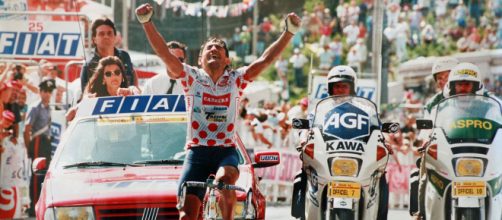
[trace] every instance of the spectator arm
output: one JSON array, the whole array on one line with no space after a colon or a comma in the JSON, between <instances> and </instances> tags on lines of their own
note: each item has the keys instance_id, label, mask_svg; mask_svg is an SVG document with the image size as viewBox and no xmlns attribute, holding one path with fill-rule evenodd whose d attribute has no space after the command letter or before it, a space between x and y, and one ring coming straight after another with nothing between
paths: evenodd
<instances>
[{"instance_id":1,"label":"spectator arm","mask_svg":"<svg viewBox=\"0 0 502 220\"><path fill-rule=\"evenodd\" d=\"M31 128L31 124L26 124L25 127L25 129L23 134L25 146L28 148L30 144Z\"/></svg>"}]
</instances>

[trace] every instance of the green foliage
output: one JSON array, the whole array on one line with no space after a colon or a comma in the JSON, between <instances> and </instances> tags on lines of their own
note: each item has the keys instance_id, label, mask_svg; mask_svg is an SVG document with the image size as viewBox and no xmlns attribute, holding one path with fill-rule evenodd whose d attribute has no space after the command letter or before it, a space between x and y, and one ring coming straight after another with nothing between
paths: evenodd
<instances>
[{"instance_id":1,"label":"green foliage","mask_svg":"<svg viewBox=\"0 0 502 220\"><path fill-rule=\"evenodd\" d=\"M425 57L432 56L444 56L449 55L455 53L457 49L455 44L449 40L448 40L446 44L434 43L430 44L426 44L422 43L423 44L413 47L415 48L409 47L407 48L410 60L421 56Z\"/></svg>"},{"instance_id":2,"label":"green foliage","mask_svg":"<svg viewBox=\"0 0 502 220\"><path fill-rule=\"evenodd\" d=\"M304 5L304 9L305 9L310 12L312 12L316 5L322 3L326 2L323 0L306 0Z\"/></svg>"}]
</instances>

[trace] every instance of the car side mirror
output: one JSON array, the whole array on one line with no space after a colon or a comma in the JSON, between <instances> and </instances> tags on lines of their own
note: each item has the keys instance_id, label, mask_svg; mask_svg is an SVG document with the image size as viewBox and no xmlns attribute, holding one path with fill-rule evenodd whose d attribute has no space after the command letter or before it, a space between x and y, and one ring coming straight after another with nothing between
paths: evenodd
<instances>
[{"instance_id":1,"label":"car side mirror","mask_svg":"<svg viewBox=\"0 0 502 220\"><path fill-rule=\"evenodd\" d=\"M253 167L256 168L261 168L273 166L278 165L280 162L280 156L279 152L273 151L267 151L263 152L259 152L255 154L255 162L253 163Z\"/></svg>"},{"instance_id":2,"label":"car side mirror","mask_svg":"<svg viewBox=\"0 0 502 220\"><path fill-rule=\"evenodd\" d=\"M309 124L310 124L309 120L305 119L303 119L293 118L292 121L292 127L295 129L308 129L310 128Z\"/></svg>"},{"instance_id":3,"label":"car side mirror","mask_svg":"<svg viewBox=\"0 0 502 220\"><path fill-rule=\"evenodd\" d=\"M397 133L400 129L400 124L395 122L387 122L382 124L382 132L387 133Z\"/></svg>"},{"instance_id":4,"label":"car side mirror","mask_svg":"<svg viewBox=\"0 0 502 220\"><path fill-rule=\"evenodd\" d=\"M431 129L433 128L433 124L432 120L424 119L417 119L416 122L417 129L421 130L422 129Z\"/></svg>"},{"instance_id":5,"label":"car side mirror","mask_svg":"<svg viewBox=\"0 0 502 220\"><path fill-rule=\"evenodd\" d=\"M37 175L45 175L45 174L47 170L46 158L44 157L38 157L33 161L32 166L33 173Z\"/></svg>"}]
</instances>

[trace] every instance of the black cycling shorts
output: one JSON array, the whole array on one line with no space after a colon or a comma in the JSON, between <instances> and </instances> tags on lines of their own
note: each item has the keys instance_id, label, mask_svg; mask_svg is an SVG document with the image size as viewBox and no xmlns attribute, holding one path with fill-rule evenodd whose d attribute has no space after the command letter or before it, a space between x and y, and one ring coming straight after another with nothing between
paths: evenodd
<instances>
[{"instance_id":1,"label":"black cycling shorts","mask_svg":"<svg viewBox=\"0 0 502 220\"><path fill-rule=\"evenodd\" d=\"M203 146L199 147L193 147L188 150L183 166L183 170L178 183L178 195L181 195L182 186L185 181L195 181L206 182L210 174L215 174L220 167L227 166L232 166L238 169L239 160L239 156L235 147L210 147ZM198 196L202 202L207 189L190 187L192 188L187 188L186 194L192 194Z\"/></svg>"}]
</instances>

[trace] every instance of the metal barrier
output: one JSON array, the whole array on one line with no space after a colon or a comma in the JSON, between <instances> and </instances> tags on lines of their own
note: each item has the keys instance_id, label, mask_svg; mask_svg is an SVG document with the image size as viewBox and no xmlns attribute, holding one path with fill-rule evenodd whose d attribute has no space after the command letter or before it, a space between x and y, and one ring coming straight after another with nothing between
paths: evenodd
<instances>
[{"instance_id":1,"label":"metal barrier","mask_svg":"<svg viewBox=\"0 0 502 220\"><path fill-rule=\"evenodd\" d=\"M264 134L273 144L273 148L268 148L262 144L253 140L251 133L243 122L240 125L239 133L252 158L255 152L268 151L276 151L280 153L281 161L279 165L271 167L255 169L255 172L257 176L261 177L260 187L266 198L267 202L274 203L291 203L291 198L295 174L301 169L302 163L299 157L299 152L296 151L295 147L298 140L297 135L295 130L292 130L284 140L280 136L280 132L275 133L270 130L266 130Z\"/></svg>"},{"instance_id":2,"label":"metal barrier","mask_svg":"<svg viewBox=\"0 0 502 220\"><path fill-rule=\"evenodd\" d=\"M70 106L69 105L69 94L68 96L69 91L68 87L69 71L70 66L77 65L84 65L85 63L84 59L79 61L70 61L66 63L64 71L64 77L67 96L66 94L66 107ZM83 93L83 91L80 92ZM67 107L66 109L68 109Z\"/></svg>"},{"instance_id":3,"label":"metal barrier","mask_svg":"<svg viewBox=\"0 0 502 220\"><path fill-rule=\"evenodd\" d=\"M302 164L299 158L299 154L296 150L292 150L283 148L273 149L263 148L257 147L259 148L255 148L255 152L274 150L279 152L281 157L281 161L279 165L271 167L258 169L255 170L255 173L262 178L260 185L262 191L266 197L267 202L278 203L291 203L291 196L293 192L293 186L295 175L301 168Z\"/></svg>"}]
</instances>

